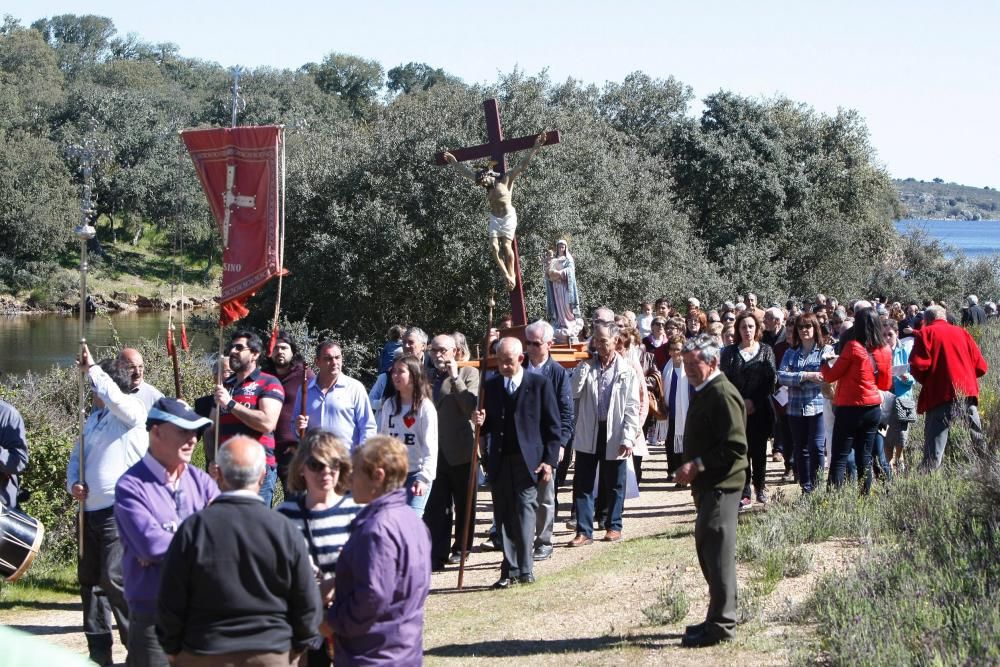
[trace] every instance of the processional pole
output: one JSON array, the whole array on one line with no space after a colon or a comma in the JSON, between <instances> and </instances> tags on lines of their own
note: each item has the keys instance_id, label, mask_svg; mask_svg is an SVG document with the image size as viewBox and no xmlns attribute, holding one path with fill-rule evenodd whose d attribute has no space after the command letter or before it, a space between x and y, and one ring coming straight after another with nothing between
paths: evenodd
<instances>
[{"instance_id":1,"label":"processional pole","mask_svg":"<svg viewBox=\"0 0 1000 667\"><path fill-rule=\"evenodd\" d=\"M238 112L245 108L245 101L240 93L239 80L244 70L241 66L237 65L229 69L233 79L231 90L231 127L236 128ZM218 336L218 345L219 353L217 367L217 385L223 385L223 373L221 360L225 354L224 327L221 322L221 312ZM221 412L221 408L216 406L215 414L213 458L217 453L219 445L219 427ZM224 257L229 244L228 223L223 229L223 243L222 256Z\"/></svg>"},{"instance_id":2,"label":"processional pole","mask_svg":"<svg viewBox=\"0 0 1000 667\"><path fill-rule=\"evenodd\" d=\"M475 510L473 500L477 478L479 459L479 442L480 436L477 427L474 434L467 490L465 514L461 542L461 554L457 590L463 589L465 563L468 553L468 546L469 532L475 516ZM479 388L476 411L481 410L484 402L485 386L484 379L490 353L490 334L493 328L495 300L495 290L491 289L488 305L488 324L479 364Z\"/></svg>"},{"instance_id":3,"label":"processional pole","mask_svg":"<svg viewBox=\"0 0 1000 667\"><path fill-rule=\"evenodd\" d=\"M80 159L83 179L79 224L74 228L74 233L80 241L80 264L79 337L78 360L82 360L83 351L86 346L85 331L87 304L88 244L96 235L96 229L90 223L95 211L94 207L92 186L93 166L100 154L105 152L96 148L96 141L92 135L84 139L83 146L72 146L67 151L68 156ZM79 439L78 478L80 485L86 488L85 465L85 447L84 430L86 419L86 381L78 369L79 380L78 413ZM85 499L80 503L78 522L78 552L81 559L84 554Z\"/></svg>"}]
</instances>

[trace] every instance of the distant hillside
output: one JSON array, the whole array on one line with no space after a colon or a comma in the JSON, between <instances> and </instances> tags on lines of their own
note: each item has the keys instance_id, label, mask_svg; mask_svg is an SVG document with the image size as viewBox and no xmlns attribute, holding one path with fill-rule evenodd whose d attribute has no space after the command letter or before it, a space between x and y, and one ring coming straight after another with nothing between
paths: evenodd
<instances>
[{"instance_id":1,"label":"distant hillside","mask_svg":"<svg viewBox=\"0 0 1000 667\"><path fill-rule=\"evenodd\" d=\"M894 181L905 210L905 216L911 218L971 220L1000 220L1000 191L988 186L981 188L942 182L939 178L929 182L908 178Z\"/></svg>"}]
</instances>

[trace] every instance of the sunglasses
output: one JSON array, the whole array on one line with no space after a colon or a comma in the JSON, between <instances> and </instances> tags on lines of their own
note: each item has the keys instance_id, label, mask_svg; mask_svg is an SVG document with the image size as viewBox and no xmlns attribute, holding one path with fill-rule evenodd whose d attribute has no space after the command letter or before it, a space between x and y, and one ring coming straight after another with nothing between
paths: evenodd
<instances>
[{"instance_id":1,"label":"sunglasses","mask_svg":"<svg viewBox=\"0 0 1000 667\"><path fill-rule=\"evenodd\" d=\"M339 469L339 461L334 460L328 463L319 460L313 457L309 457L305 462L305 466L311 471L317 473L322 472L328 468L332 472L337 472Z\"/></svg>"},{"instance_id":2,"label":"sunglasses","mask_svg":"<svg viewBox=\"0 0 1000 667\"><path fill-rule=\"evenodd\" d=\"M241 352L250 348L242 343L233 344L230 348L230 352Z\"/></svg>"}]
</instances>

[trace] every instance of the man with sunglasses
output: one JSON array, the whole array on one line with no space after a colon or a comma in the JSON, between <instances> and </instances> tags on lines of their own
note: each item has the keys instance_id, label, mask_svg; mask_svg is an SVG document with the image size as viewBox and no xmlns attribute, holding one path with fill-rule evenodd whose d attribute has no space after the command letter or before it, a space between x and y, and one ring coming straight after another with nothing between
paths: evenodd
<instances>
[{"instance_id":1,"label":"man with sunglasses","mask_svg":"<svg viewBox=\"0 0 1000 667\"><path fill-rule=\"evenodd\" d=\"M130 665L151 665L166 667L167 659L156 637L155 622L162 560L179 525L188 516L204 508L220 493L210 475L189 464L200 435L212 423L209 419L201 417L180 400L166 397L160 399L152 406L146 419L149 447L145 455L122 475L115 488L114 514L123 548L124 590L129 609L128 661Z\"/></svg>"},{"instance_id":2,"label":"man with sunglasses","mask_svg":"<svg viewBox=\"0 0 1000 667\"><path fill-rule=\"evenodd\" d=\"M560 415L560 443L558 462L560 466L571 451L570 447L574 428L574 405L570 390L570 374L549 355L554 339L554 329L547 321L540 320L528 325L525 330L525 349L526 358L524 365L526 372L548 377L554 387ZM536 485L538 501L533 559L539 561L549 559L553 552L552 537L557 506L556 499L558 467L557 472L548 479L540 477Z\"/></svg>"},{"instance_id":3,"label":"man with sunglasses","mask_svg":"<svg viewBox=\"0 0 1000 667\"><path fill-rule=\"evenodd\" d=\"M267 507L271 506L276 479L275 432L285 397L283 385L279 379L260 370L258 362L262 349L261 339L255 333L248 331L237 331L231 337L229 349L229 362L233 375L215 387L216 409L220 410L219 425L220 431L219 444L236 435L246 435L255 439L265 448L267 473L260 489L260 494Z\"/></svg>"}]
</instances>

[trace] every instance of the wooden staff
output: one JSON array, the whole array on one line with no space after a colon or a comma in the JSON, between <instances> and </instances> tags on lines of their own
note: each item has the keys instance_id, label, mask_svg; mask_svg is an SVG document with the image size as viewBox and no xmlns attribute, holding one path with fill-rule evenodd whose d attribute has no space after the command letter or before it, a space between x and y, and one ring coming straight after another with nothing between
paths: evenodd
<instances>
[{"instance_id":1,"label":"wooden staff","mask_svg":"<svg viewBox=\"0 0 1000 667\"><path fill-rule=\"evenodd\" d=\"M473 499L476 486L479 457L479 430L476 426L473 442L467 492L466 509L461 541L461 556L457 587L458 591L463 588L464 576L464 568L468 553L468 545L469 533L475 514ZM490 333L493 327L495 300L495 291L491 290L488 305L488 325L486 334L484 338L484 346L485 353L480 356L479 373L479 390L476 411L482 409L484 400L485 386L484 378L487 367L490 350Z\"/></svg>"},{"instance_id":2,"label":"wooden staff","mask_svg":"<svg viewBox=\"0 0 1000 667\"><path fill-rule=\"evenodd\" d=\"M179 399L183 400L180 372L174 335L175 326L171 323L168 327L167 338L167 347L172 363L175 391L175 397Z\"/></svg>"},{"instance_id":3,"label":"wooden staff","mask_svg":"<svg viewBox=\"0 0 1000 667\"><path fill-rule=\"evenodd\" d=\"M223 379L222 359L225 353L224 332L224 327L220 321L219 328L219 353L217 365L217 385L222 385ZM214 462L219 446L219 437L221 409L216 400L215 410L214 431L213 436L214 442L212 458Z\"/></svg>"},{"instance_id":4,"label":"wooden staff","mask_svg":"<svg viewBox=\"0 0 1000 667\"><path fill-rule=\"evenodd\" d=\"M300 408L298 417L303 417L306 413L307 387L308 378L307 380L308 366L303 360L302 381L300 391ZM297 430L300 440L304 437L306 429L304 428L298 428Z\"/></svg>"}]
</instances>

